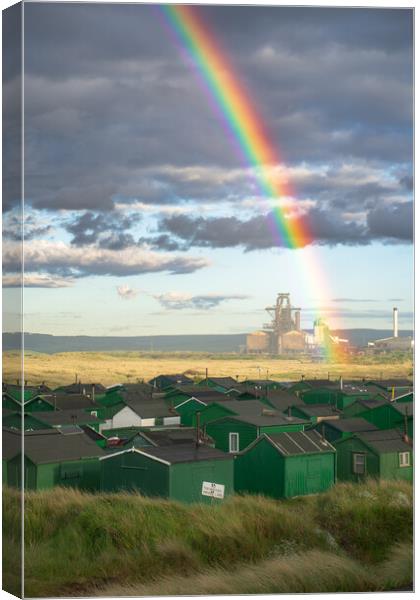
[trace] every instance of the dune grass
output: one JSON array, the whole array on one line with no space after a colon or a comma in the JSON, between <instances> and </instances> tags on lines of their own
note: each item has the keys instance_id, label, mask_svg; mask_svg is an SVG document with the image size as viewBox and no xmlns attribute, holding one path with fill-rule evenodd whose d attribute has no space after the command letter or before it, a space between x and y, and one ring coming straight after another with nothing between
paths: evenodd
<instances>
[{"instance_id":1,"label":"dune grass","mask_svg":"<svg viewBox=\"0 0 420 600\"><path fill-rule=\"evenodd\" d=\"M73 352L49 354L25 352L25 379L31 384L39 384L43 382L52 387L73 383L77 374L80 380L87 382L95 381L107 385L148 380L161 373L185 373L194 378L203 379L207 368L210 376L230 376L238 379L269 377L276 380L299 380L303 374L308 378L325 378L329 376L336 379L341 376L352 379L373 378L406 377L412 374L412 356L408 353L401 356L385 355L377 357L363 356L354 356L346 362L319 363L313 362L307 357L290 358L231 354L219 354L192 352ZM3 380L13 382L21 378L21 360L18 351L3 352Z\"/></svg>"},{"instance_id":2,"label":"dune grass","mask_svg":"<svg viewBox=\"0 0 420 600\"><path fill-rule=\"evenodd\" d=\"M340 484L325 494L286 501L277 501L257 496L233 496L221 504L207 505L188 505L126 493L110 494L88 494L75 490L59 488L43 492L25 493L25 594L32 596L93 595L196 593L265 593L285 591L364 591L376 589L393 589L411 584L409 551L412 537L412 487L404 482L377 483L372 481L365 484ZM3 495L4 511L4 528L9 546L19 539L19 531L16 510L20 495L6 488ZM387 561L387 580L379 578L383 561ZM310 564L319 564L321 573L309 569ZM307 576L296 576L300 568ZM395 524L391 517L393 510L396 516Z\"/></svg>"},{"instance_id":3,"label":"dune grass","mask_svg":"<svg viewBox=\"0 0 420 600\"><path fill-rule=\"evenodd\" d=\"M410 586L412 579L412 545L397 545L386 565L388 572L383 569L371 569L346 556L315 550L266 560L254 565L241 566L231 572L227 569L214 569L188 578L181 576L165 576L150 584L112 585L105 588L99 588L95 591L97 595L104 596L204 595L217 594L223 595L254 594L352 592L381 591L395 590Z\"/></svg>"}]
</instances>

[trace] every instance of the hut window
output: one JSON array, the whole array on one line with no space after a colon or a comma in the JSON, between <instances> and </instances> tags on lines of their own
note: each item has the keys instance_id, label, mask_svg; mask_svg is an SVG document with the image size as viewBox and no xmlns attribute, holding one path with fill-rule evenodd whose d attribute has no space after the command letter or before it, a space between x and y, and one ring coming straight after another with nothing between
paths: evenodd
<instances>
[{"instance_id":1,"label":"hut window","mask_svg":"<svg viewBox=\"0 0 420 600\"><path fill-rule=\"evenodd\" d=\"M229 452L231 453L238 452L239 450L239 433L230 433L229 436Z\"/></svg>"},{"instance_id":2,"label":"hut window","mask_svg":"<svg viewBox=\"0 0 420 600\"><path fill-rule=\"evenodd\" d=\"M365 474L366 468L366 458L365 454L358 453L354 453L353 456L353 473L356 474Z\"/></svg>"},{"instance_id":3,"label":"hut window","mask_svg":"<svg viewBox=\"0 0 420 600\"><path fill-rule=\"evenodd\" d=\"M400 452L399 455L399 466L401 467L405 467L410 466L410 453L408 452Z\"/></svg>"}]
</instances>

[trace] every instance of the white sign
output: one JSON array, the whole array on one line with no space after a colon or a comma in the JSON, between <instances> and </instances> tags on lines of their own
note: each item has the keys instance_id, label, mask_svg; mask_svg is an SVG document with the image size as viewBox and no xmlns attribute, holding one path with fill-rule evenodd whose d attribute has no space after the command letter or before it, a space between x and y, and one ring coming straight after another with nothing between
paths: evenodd
<instances>
[{"instance_id":1,"label":"white sign","mask_svg":"<svg viewBox=\"0 0 420 600\"><path fill-rule=\"evenodd\" d=\"M212 483L203 481L202 488L202 495L222 499L224 498L225 486L221 484Z\"/></svg>"}]
</instances>

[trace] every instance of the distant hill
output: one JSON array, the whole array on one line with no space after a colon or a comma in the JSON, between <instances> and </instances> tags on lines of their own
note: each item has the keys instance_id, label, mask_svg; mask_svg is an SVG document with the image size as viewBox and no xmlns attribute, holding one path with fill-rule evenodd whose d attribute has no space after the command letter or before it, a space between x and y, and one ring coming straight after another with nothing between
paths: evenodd
<instances>
[{"instance_id":1,"label":"distant hill","mask_svg":"<svg viewBox=\"0 0 420 600\"><path fill-rule=\"evenodd\" d=\"M246 343L246 333L226 335L172 335L123 337L105 336L101 337L93 336L56 336L45 334L25 333L25 349L45 353L88 351L165 351L170 352L181 351L222 353L227 352L238 352ZM336 335L349 340L353 346L366 346L368 341L392 336L392 330L364 329L348 329L332 332ZM3 350L17 350L20 346L20 333L3 333ZM412 330L400 331L400 336L412 336Z\"/></svg>"}]
</instances>

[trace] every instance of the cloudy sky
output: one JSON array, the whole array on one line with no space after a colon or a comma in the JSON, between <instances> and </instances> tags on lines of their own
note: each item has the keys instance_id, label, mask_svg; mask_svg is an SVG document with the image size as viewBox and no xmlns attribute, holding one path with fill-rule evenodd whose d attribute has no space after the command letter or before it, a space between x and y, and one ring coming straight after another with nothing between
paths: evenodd
<instances>
[{"instance_id":1,"label":"cloudy sky","mask_svg":"<svg viewBox=\"0 0 420 600\"><path fill-rule=\"evenodd\" d=\"M57 334L138 335L189 333L239 333L259 328L266 319L263 308L274 301L277 292L291 292L293 304L303 307L303 325L310 328L315 315L321 311L333 327L389 327L393 305L399 306L401 327L412 326L412 201L412 14L410 10L232 7L199 7L200 13L221 44L258 110L284 161L277 168L291 183L295 202L306 215L314 238L311 248L297 250L283 249L269 227L272 207L253 185L252 172L230 141L205 90L165 29L160 11L148 5L29 4L25 4L25 211L26 331ZM4 294L14 294L18 283L19 245L17 198L12 182L4 200ZM313 252L328 288L309 276L304 257ZM17 89L16 71L5 68L5 95L11 98ZM16 330L16 324L6 316L6 329Z\"/></svg>"}]
</instances>

